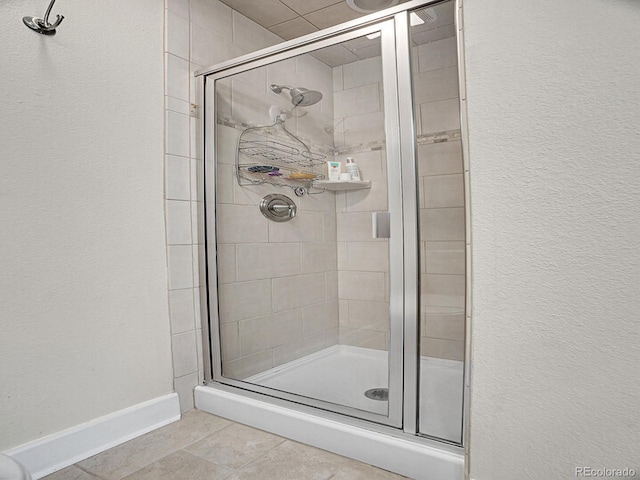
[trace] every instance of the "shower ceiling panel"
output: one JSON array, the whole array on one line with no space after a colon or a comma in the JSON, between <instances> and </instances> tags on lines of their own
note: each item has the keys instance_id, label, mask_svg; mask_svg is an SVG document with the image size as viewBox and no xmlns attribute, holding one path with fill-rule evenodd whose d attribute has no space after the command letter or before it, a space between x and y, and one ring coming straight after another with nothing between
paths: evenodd
<instances>
[{"instance_id":1,"label":"shower ceiling panel","mask_svg":"<svg viewBox=\"0 0 640 480\"><path fill-rule=\"evenodd\" d=\"M220 0L225 4L284 39L289 40L367 15L352 10L344 0ZM326 48L314 55L331 68L380 55L379 47L375 40L361 38L344 44ZM453 2L447 2L433 7L437 17L435 21L417 25L412 27L412 44L418 45L454 35ZM399 5L410 0L399 0Z\"/></svg>"}]
</instances>

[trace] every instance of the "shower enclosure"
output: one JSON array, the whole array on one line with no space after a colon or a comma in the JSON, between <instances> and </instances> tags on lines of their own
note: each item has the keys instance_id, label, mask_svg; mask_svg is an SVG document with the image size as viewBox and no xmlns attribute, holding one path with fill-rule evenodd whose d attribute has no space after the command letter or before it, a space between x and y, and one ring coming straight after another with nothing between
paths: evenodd
<instances>
[{"instance_id":1,"label":"shower enclosure","mask_svg":"<svg viewBox=\"0 0 640 480\"><path fill-rule=\"evenodd\" d=\"M205 362L211 387L372 429L428 446L446 445L450 453L463 445L465 400L466 263L465 174L462 151L456 3L415 1L197 72L202 92L205 171L205 260L201 267L207 284ZM346 159L357 164L361 179L347 178ZM341 177L330 177L330 162L340 162Z\"/></svg>"}]
</instances>

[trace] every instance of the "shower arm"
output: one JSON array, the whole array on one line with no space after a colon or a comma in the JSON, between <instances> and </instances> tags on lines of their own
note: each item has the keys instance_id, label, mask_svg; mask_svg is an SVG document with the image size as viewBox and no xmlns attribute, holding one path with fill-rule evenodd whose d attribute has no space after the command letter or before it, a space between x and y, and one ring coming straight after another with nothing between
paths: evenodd
<instances>
[{"instance_id":1,"label":"shower arm","mask_svg":"<svg viewBox=\"0 0 640 480\"><path fill-rule=\"evenodd\" d=\"M291 90L291 89L295 87L285 85L281 85L274 84L270 85L270 88L274 93L279 94L281 93L283 89Z\"/></svg>"}]
</instances>

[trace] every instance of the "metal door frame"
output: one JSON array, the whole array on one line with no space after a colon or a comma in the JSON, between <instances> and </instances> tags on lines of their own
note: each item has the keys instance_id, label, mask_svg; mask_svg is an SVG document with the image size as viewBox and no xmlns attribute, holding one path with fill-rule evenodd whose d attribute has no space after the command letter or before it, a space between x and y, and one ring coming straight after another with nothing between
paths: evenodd
<instances>
[{"instance_id":1,"label":"metal door frame","mask_svg":"<svg viewBox=\"0 0 640 480\"><path fill-rule=\"evenodd\" d=\"M390 391L400 395L393 413L390 400L389 422L381 421L378 415L321 401L300 401L306 398L291 394L276 395L273 390L229 379L220 382L225 388L242 389L250 396L258 395L265 401L291 400L293 408L305 410L309 407L322 409L328 417L343 416L345 422L357 425L371 421L374 429L394 434L399 430L418 442L458 449L457 444L440 439L418 436L419 374L419 272L417 179L415 171L416 137L413 104L408 16L410 11L443 2L441 0L414 0L395 7L221 63L195 72L201 116L199 146L204 159L206 184L215 186L215 156L207 152L207 139L215 139L215 122L206 122L206 114L212 100L215 113L215 95L205 95L205 91L215 80L265 65L387 28L392 30L392 36L383 33L381 40L383 58L394 58L393 62L383 63L383 85L386 92L393 87L396 91L393 99L385 93L385 130L387 145L397 141L400 162L392 165L394 155L387 154L388 173L395 171L402 172L397 183L388 178L390 211L395 206L396 215L392 215L392 236L389 247L392 256L392 239L403 239L396 252L400 252L401 268L389 282L396 289L390 292L391 337L403 340L390 343ZM204 191L201 197L205 208L199 213L199 226L205 237L199 260L201 284L206 286L201 294L201 307L203 315L203 337L205 361L205 381L219 382L221 377L220 363L213 360L220 357L219 335L212 335L212 331L219 331L217 312L216 243L208 244L207 238L216 238L215 197L209 198ZM470 372L470 270L469 247L470 238L469 205L465 201L467 250L466 326L464 371L465 375L463 429L463 446L466 442L469 402ZM468 154L466 136L466 96L464 92L464 60L461 39L461 0L455 0L455 18L458 43L459 80L461 95L461 128L465 169L465 195L468 200ZM392 188L394 183L399 189L400 206L392 205ZM400 315L401 321L393 322L393 314ZM393 376L394 366L400 373ZM204 222L205 210L209 221ZM398 284L403 287L398 295Z\"/></svg>"}]
</instances>

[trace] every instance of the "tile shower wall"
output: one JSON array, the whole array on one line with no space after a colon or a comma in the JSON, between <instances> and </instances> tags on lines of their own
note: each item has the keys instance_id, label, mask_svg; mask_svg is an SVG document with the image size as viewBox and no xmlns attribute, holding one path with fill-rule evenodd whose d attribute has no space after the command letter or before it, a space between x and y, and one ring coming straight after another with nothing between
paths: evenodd
<instances>
[{"instance_id":1,"label":"tile shower wall","mask_svg":"<svg viewBox=\"0 0 640 480\"><path fill-rule=\"evenodd\" d=\"M433 32L434 40L414 47L413 65L414 79L414 94L418 124L418 163L420 215L421 279L421 354L441 358L463 360L464 347L465 269L465 226L463 164L460 137L456 39L453 30L442 27ZM449 33L452 37L438 38Z\"/></svg>"},{"instance_id":2,"label":"tile shower wall","mask_svg":"<svg viewBox=\"0 0 640 480\"><path fill-rule=\"evenodd\" d=\"M387 186L384 121L382 94L381 58L379 56L333 68L335 111L335 126L334 135L336 150L336 159L344 163L349 155L353 157L361 172L361 178L371 181L371 189L342 192L336 193L339 286L338 290L340 319L339 338L341 344L387 350L389 342L389 256L387 239L372 239L371 218L373 211L387 211Z\"/></svg>"},{"instance_id":3,"label":"tile shower wall","mask_svg":"<svg viewBox=\"0 0 640 480\"><path fill-rule=\"evenodd\" d=\"M166 0L165 5L165 179L167 255L169 274L168 293L171 319L172 347L174 370L174 386L180 397L182 411L193 409L192 388L203 380L203 375L200 303L201 288L197 269L198 261L198 246L202 244L201 232L197 232L198 189L196 173L202 161L198 156L195 137L196 127L196 93L193 72L203 67L281 42L280 38L216 0Z\"/></svg>"},{"instance_id":4,"label":"tile shower wall","mask_svg":"<svg viewBox=\"0 0 640 480\"><path fill-rule=\"evenodd\" d=\"M433 27L426 25L411 37L421 45L413 48L413 75L418 143L418 186L420 194L421 314L421 354L439 358L462 360L464 351L465 239L463 166L460 137L456 39L453 24L443 23ZM342 161L352 155L361 170L363 179L372 180L372 190L340 193L336 196L340 311L340 343L386 350L389 341L388 298L388 245L386 241L371 239L371 212L387 210L386 173L380 56L334 68L335 124L336 158Z\"/></svg>"},{"instance_id":5,"label":"tile shower wall","mask_svg":"<svg viewBox=\"0 0 640 480\"><path fill-rule=\"evenodd\" d=\"M271 185L239 185L235 175L235 159L238 137L247 126L264 126L274 123L268 114L271 104L293 113L285 120L286 127L309 145L314 153L333 151L333 138L322 126L333 124L332 69L308 54L238 74L224 84L218 95L219 103L217 131L217 213L219 258L224 264L218 275L219 289L223 375L234 378L245 378L338 343L338 294L335 197L331 194L295 196L292 190ZM284 223L270 222L259 211L258 206L263 196L274 193L286 194L297 204L298 212L294 220ZM312 106L293 110L288 92L277 96L269 88L271 84L298 85L323 92L323 100ZM285 136L283 142L292 144Z\"/></svg>"}]
</instances>

